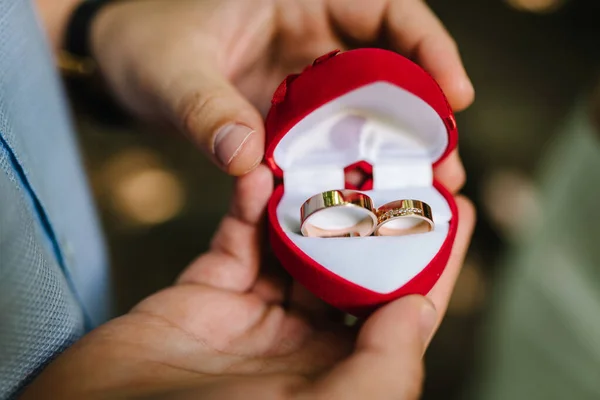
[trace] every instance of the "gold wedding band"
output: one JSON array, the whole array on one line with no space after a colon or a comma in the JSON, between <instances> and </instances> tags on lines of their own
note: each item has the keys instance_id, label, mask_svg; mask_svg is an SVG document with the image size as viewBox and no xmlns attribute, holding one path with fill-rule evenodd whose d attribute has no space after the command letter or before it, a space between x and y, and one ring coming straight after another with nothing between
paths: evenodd
<instances>
[{"instance_id":1,"label":"gold wedding band","mask_svg":"<svg viewBox=\"0 0 600 400\"><path fill-rule=\"evenodd\" d=\"M311 197L301 207L301 233L308 237L362 237L371 235L377 225L377 218L372 199L368 196L357 191L347 190L335 190L327 191Z\"/></svg>"},{"instance_id":2,"label":"gold wedding band","mask_svg":"<svg viewBox=\"0 0 600 400\"><path fill-rule=\"evenodd\" d=\"M424 202L417 200L406 199L391 202L379 207L376 212L378 221L375 231L375 236L398 236L417 233L431 232L434 228L434 223L430 206Z\"/></svg>"}]
</instances>

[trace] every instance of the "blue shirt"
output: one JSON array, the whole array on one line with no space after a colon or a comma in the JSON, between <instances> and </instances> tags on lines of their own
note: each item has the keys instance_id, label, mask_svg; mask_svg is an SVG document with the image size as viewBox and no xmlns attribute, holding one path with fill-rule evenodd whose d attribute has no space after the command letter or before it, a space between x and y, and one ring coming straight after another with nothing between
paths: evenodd
<instances>
[{"instance_id":1,"label":"blue shirt","mask_svg":"<svg viewBox=\"0 0 600 400\"><path fill-rule=\"evenodd\" d=\"M39 373L44 366L88 330L109 317L109 277L104 246L74 136L63 88L33 4L28 0L0 0L0 398L10 398Z\"/></svg>"}]
</instances>

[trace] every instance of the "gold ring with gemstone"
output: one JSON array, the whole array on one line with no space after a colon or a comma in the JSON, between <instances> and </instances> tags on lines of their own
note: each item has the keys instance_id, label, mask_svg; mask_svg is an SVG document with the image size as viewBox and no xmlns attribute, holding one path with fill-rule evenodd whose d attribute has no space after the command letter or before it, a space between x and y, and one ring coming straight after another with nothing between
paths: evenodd
<instances>
[{"instance_id":1,"label":"gold ring with gemstone","mask_svg":"<svg viewBox=\"0 0 600 400\"><path fill-rule=\"evenodd\" d=\"M342 190L330 190L311 197L301 206L301 232L305 237L362 237L371 235L377 225L377 218L372 200L369 196L357 191L346 189Z\"/></svg>"},{"instance_id":2,"label":"gold ring with gemstone","mask_svg":"<svg viewBox=\"0 0 600 400\"><path fill-rule=\"evenodd\" d=\"M424 202L417 200L406 199L404 200L399 200L387 203L378 208L376 213L378 221L375 231L375 236L399 236L411 234L429 232L434 229L434 223L430 206Z\"/></svg>"}]
</instances>

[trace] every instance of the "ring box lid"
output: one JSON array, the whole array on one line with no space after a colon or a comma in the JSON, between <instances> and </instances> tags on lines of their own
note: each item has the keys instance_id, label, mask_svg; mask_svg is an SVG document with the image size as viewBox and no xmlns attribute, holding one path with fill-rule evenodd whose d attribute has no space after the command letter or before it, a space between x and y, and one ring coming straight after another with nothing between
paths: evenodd
<instances>
[{"instance_id":1,"label":"ring box lid","mask_svg":"<svg viewBox=\"0 0 600 400\"><path fill-rule=\"evenodd\" d=\"M301 73L288 76L276 90L266 122L266 162L278 178L284 178L284 172L318 167L322 172L332 166L339 170L361 161L374 165L390 165L402 160L415 159L428 162L430 169L445 158L456 146L458 134L453 112L443 92L435 80L418 65L394 52L380 49L358 49L345 52L334 51L317 59ZM397 135L398 130L408 134Z\"/></svg>"}]
</instances>

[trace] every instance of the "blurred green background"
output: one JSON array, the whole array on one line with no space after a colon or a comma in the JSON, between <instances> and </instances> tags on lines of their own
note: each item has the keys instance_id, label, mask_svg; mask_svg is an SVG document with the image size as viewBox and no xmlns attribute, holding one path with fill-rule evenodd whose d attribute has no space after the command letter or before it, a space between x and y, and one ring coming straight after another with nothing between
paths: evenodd
<instances>
[{"instance_id":1,"label":"blurred green background","mask_svg":"<svg viewBox=\"0 0 600 400\"><path fill-rule=\"evenodd\" d=\"M481 323L493 291L497 261L511 241L519 239L514 232L537 215L538 193L533 177L544 148L579 96L595 84L600 52L598 48L600 7L599 1L523 0L468 0L454 1L434 0L428 2L455 37L476 90L476 101L470 109L458 115L461 154L468 173L468 182L463 192L477 204L479 216L475 237L446 319L427 356L426 399L460 399L473 371ZM112 123L118 116L108 104L100 103L105 112L100 118L93 118L76 105L81 145L110 248L120 313L125 311L144 296L171 283L184 266L206 248L220 218L226 210L232 181L214 167L188 143L144 125Z\"/></svg>"}]
</instances>

